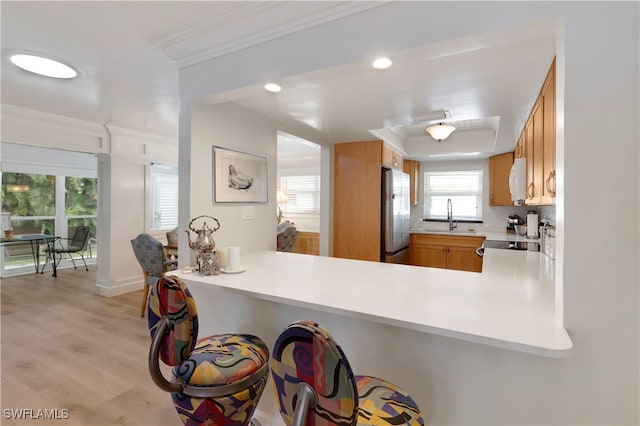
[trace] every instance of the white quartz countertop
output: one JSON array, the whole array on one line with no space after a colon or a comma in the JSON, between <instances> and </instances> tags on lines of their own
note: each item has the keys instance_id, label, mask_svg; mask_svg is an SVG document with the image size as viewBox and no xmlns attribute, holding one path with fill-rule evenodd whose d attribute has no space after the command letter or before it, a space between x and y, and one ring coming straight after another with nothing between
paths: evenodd
<instances>
[{"instance_id":1,"label":"white quartz countertop","mask_svg":"<svg viewBox=\"0 0 640 426\"><path fill-rule=\"evenodd\" d=\"M246 272L202 277L198 273L172 272L184 279L187 284L197 283L280 303L369 320L428 333L556 358L564 357L573 345L555 310L554 295L554 261L538 252L486 249L482 274L469 272L269 251L242 255L242 264Z\"/></svg>"}]
</instances>

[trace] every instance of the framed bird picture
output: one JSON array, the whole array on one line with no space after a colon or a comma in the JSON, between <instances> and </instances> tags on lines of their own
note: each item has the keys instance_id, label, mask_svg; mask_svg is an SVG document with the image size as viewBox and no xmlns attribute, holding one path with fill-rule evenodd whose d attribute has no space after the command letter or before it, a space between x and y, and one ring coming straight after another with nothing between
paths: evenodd
<instances>
[{"instance_id":1,"label":"framed bird picture","mask_svg":"<svg viewBox=\"0 0 640 426\"><path fill-rule=\"evenodd\" d=\"M264 203L268 202L267 177L267 157L238 151L213 145L213 203L240 202L245 203L249 202Z\"/></svg>"}]
</instances>

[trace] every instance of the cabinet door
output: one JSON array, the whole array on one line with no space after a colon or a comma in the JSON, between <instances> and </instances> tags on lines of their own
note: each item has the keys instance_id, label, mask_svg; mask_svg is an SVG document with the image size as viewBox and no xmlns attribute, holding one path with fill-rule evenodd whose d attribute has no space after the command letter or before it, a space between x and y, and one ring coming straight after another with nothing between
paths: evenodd
<instances>
[{"instance_id":1,"label":"cabinet door","mask_svg":"<svg viewBox=\"0 0 640 426\"><path fill-rule=\"evenodd\" d=\"M490 206L512 206L513 204L509 187L509 177L512 165L513 165L513 152L502 154L490 157L489 167L490 181Z\"/></svg>"},{"instance_id":2,"label":"cabinet door","mask_svg":"<svg viewBox=\"0 0 640 426\"><path fill-rule=\"evenodd\" d=\"M525 132L523 129L523 131L519 138L515 148L514 157L517 158L521 158L526 157L525 148Z\"/></svg>"},{"instance_id":3,"label":"cabinet door","mask_svg":"<svg viewBox=\"0 0 640 426\"><path fill-rule=\"evenodd\" d=\"M556 143L555 132L556 128L555 119L556 112L555 103L555 59L544 84L542 93L543 101L543 152L541 202L543 204L555 204L555 191L556 183L555 174L556 170L555 161Z\"/></svg>"},{"instance_id":4,"label":"cabinet door","mask_svg":"<svg viewBox=\"0 0 640 426\"><path fill-rule=\"evenodd\" d=\"M403 158L400 154L389 148L383 145L382 150L382 164L389 167L394 168L403 169Z\"/></svg>"},{"instance_id":5,"label":"cabinet door","mask_svg":"<svg viewBox=\"0 0 640 426\"><path fill-rule=\"evenodd\" d=\"M482 258L476 253L476 249L467 247L447 247L446 267L449 269L477 272L482 272Z\"/></svg>"},{"instance_id":6,"label":"cabinet door","mask_svg":"<svg viewBox=\"0 0 640 426\"><path fill-rule=\"evenodd\" d=\"M447 248L445 246L435 245L417 245L413 246L412 245L411 260L412 265L441 268L446 268L446 252Z\"/></svg>"},{"instance_id":7,"label":"cabinet door","mask_svg":"<svg viewBox=\"0 0 640 426\"><path fill-rule=\"evenodd\" d=\"M525 145L527 170L527 181L526 204L541 204L542 174L543 146L543 114L541 98L538 98L533 108L531 116L526 125Z\"/></svg>"},{"instance_id":8,"label":"cabinet door","mask_svg":"<svg viewBox=\"0 0 640 426\"><path fill-rule=\"evenodd\" d=\"M382 172L381 163L382 141L339 143L335 145L334 158L334 216L333 253L334 257L376 261L380 261L380 248L381 186Z\"/></svg>"}]
</instances>

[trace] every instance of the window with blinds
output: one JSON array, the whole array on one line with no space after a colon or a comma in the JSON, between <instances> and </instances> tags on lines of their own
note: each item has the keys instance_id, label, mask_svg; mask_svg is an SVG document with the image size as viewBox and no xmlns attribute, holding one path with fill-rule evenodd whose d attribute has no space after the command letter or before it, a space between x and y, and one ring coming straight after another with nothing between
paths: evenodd
<instances>
[{"instance_id":1,"label":"window with blinds","mask_svg":"<svg viewBox=\"0 0 640 426\"><path fill-rule=\"evenodd\" d=\"M438 220L447 219L447 200L451 200L454 220L482 221L482 189L483 185L482 178L482 170L460 170L458 171L425 171L424 176L424 218Z\"/></svg>"},{"instance_id":2,"label":"window with blinds","mask_svg":"<svg viewBox=\"0 0 640 426\"><path fill-rule=\"evenodd\" d=\"M150 192L151 198L150 202L151 224L150 229L154 230L167 229L174 229L178 224L178 166L158 164L152 164L150 170Z\"/></svg>"},{"instance_id":3,"label":"window with blinds","mask_svg":"<svg viewBox=\"0 0 640 426\"><path fill-rule=\"evenodd\" d=\"M313 213L318 213L320 209L320 175L306 175L302 176L282 176L280 180L280 189L286 193L288 199L286 203L281 204L282 209L288 212Z\"/></svg>"}]
</instances>

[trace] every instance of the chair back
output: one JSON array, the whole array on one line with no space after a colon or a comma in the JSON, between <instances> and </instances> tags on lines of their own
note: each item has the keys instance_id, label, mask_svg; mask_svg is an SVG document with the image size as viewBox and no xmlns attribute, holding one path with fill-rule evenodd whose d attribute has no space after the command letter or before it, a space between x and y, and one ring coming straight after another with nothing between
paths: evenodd
<instances>
[{"instance_id":1,"label":"chair back","mask_svg":"<svg viewBox=\"0 0 640 426\"><path fill-rule=\"evenodd\" d=\"M317 324L309 321L297 321L288 326L276 341L272 355L271 368L274 389L280 412L286 424L290 425L294 423L295 408L298 401L296 392L299 382L305 382L314 390L317 398L315 406L309 409L304 424L316 426L325 425L355 425L358 417L358 394L354 376L346 357L340 347L324 328Z\"/></svg>"},{"instance_id":2,"label":"chair back","mask_svg":"<svg viewBox=\"0 0 640 426\"><path fill-rule=\"evenodd\" d=\"M132 247L137 260L141 266L143 270L147 272L150 276L161 277L166 271L166 255L163 244L148 234L144 233L138 235L136 238L131 240Z\"/></svg>"},{"instance_id":3,"label":"chair back","mask_svg":"<svg viewBox=\"0 0 640 426\"><path fill-rule=\"evenodd\" d=\"M90 231L89 226L78 226L75 230L69 244L70 248L74 248L80 250L84 249L89 237Z\"/></svg>"},{"instance_id":4,"label":"chair back","mask_svg":"<svg viewBox=\"0 0 640 426\"><path fill-rule=\"evenodd\" d=\"M295 226L287 223L279 224L277 230L277 251L291 252L294 246L298 236L298 232Z\"/></svg>"},{"instance_id":5,"label":"chair back","mask_svg":"<svg viewBox=\"0 0 640 426\"><path fill-rule=\"evenodd\" d=\"M194 300L185 284L180 278L172 276L158 280L151 288L148 307L148 325L152 341L163 317L168 317L169 323L164 337L160 337L160 358L166 365L177 366L190 357L196 344L198 332L198 321L196 305Z\"/></svg>"},{"instance_id":6,"label":"chair back","mask_svg":"<svg viewBox=\"0 0 640 426\"><path fill-rule=\"evenodd\" d=\"M167 246L173 248L177 248L178 246L178 227L177 227L172 230L167 232L166 231L167 242Z\"/></svg>"}]
</instances>

